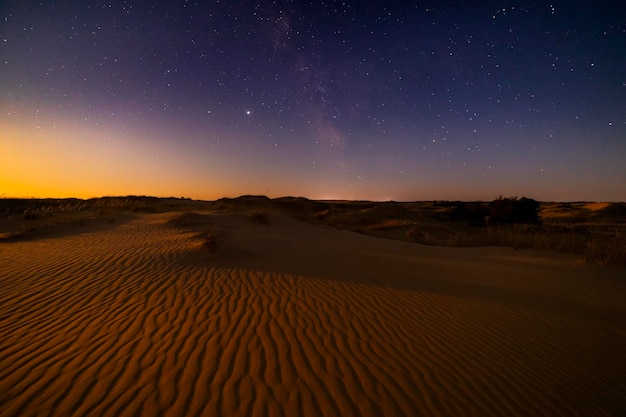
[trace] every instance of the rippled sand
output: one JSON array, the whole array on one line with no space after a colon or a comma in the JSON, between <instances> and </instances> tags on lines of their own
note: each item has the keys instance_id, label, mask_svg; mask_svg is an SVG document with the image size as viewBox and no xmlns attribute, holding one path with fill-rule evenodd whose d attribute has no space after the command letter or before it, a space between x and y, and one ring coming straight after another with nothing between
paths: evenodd
<instances>
[{"instance_id":1,"label":"rippled sand","mask_svg":"<svg viewBox=\"0 0 626 417\"><path fill-rule=\"evenodd\" d=\"M168 222L171 214L150 215L105 229L47 236L27 241L0 244L0 416L48 415L53 416L155 415L162 416L418 416L610 416L626 414L626 280L623 269L582 264L576 258L558 254L490 248L468 249L426 247L311 226L275 214L268 225L254 223L242 217L206 213L181 229ZM198 238L198 231L219 230L216 252L212 255Z\"/></svg>"}]
</instances>

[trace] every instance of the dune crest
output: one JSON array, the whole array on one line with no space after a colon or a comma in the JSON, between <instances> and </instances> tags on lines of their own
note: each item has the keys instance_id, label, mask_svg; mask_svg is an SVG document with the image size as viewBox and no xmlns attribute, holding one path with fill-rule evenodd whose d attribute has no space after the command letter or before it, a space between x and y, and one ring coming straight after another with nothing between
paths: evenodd
<instances>
[{"instance_id":1,"label":"dune crest","mask_svg":"<svg viewBox=\"0 0 626 417\"><path fill-rule=\"evenodd\" d=\"M206 213L172 225L172 213L149 215L102 231L5 244L0 249L0 413L4 416L37 415L66 416L124 415L387 416L413 415L458 416L618 415L626 410L626 327L624 323L626 287L621 270L583 264L571 256L491 248L469 249L426 247L309 225L275 214L266 225L242 217ZM206 250L198 232L220 229L215 254Z\"/></svg>"}]
</instances>

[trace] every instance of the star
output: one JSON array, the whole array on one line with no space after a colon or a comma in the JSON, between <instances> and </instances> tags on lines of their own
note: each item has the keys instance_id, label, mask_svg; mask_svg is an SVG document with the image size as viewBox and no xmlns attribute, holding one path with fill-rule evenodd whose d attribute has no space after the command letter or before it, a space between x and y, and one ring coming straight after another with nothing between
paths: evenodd
<instances>
[{"instance_id":1,"label":"star","mask_svg":"<svg viewBox=\"0 0 626 417\"><path fill-rule=\"evenodd\" d=\"M264 183L275 183L274 197L296 194L314 198L330 193L341 195L351 179L366 170L368 185L340 197L374 199L393 187L395 200L434 199L491 199L502 193L546 200L626 200L626 191L614 178L626 177L623 159L626 133L624 77L626 42L621 16L626 15L626 2L613 2L611 9L588 2L582 7L562 7L563 1L547 0L521 7L477 5L463 11L442 1L440 7L417 7L409 2L292 2L259 2L249 11L233 2L155 2L130 6L107 2L75 2L62 8L43 2L0 2L2 82L0 88L0 126L18 127L25 137L12 141L15 153L29 155L31 145L42 149L41 160L21 164L22 170L11 175L31 178L34 167L50 167L50 158L92 161L74 172L57 169L46 186L33 179L33 189L50 189L52 197L77 177L85 180L67 193L84 195L145 193L141 186L113 178L110 172L141 179L146 171L160 173L147 181L156 194L178 194L182 188L201 199L261 191ZM481 172L496 161L509 168L497 182L468 177L467 165ZM159 157L145 158L153 144L177 154L177 165L162 169ZM129 134L106 155L88 152L118 136L122 125ZM536 178L539 168L552 165L560 168L549 183ZM208 148L206 136L222 138L220 147ZM206 187L206 178L224 178L219 187ZM67 150L56 145L68 139L81 146ZM445 166L434 161L439 154L450 160ZM230 162L242 168L234 174L229 170ZM99 4L107 13L94 13L94 4ZM4 150L0 154L0 168L6 165ZM103 190L89 185L102 179ZM342 163L341 175L332 168ZM15 188L14 194L23 195L27 191ZM577 175L590 181L571 181Z\"/></svg>"}]
</instances>

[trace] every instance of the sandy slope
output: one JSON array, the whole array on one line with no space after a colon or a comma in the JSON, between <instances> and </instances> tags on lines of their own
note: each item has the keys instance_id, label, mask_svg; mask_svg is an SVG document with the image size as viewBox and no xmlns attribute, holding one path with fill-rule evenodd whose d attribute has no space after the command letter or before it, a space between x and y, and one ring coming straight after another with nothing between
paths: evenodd
<instances>
[{"instance_id":1,"label":"sandy slope","mask_svg":"<svg viewBox=\"0 0 626 417\"><path fill-rule=\"evenodd\" d=\"M209 215L186 227L190 230L221 229L217 252L211 256L194 233L166 224L169 215L151 215L105 230L0 245L0 416L50 415L54 416L143 415L174 416L224 415L287 416L415 416L555 416L624 415L626 411L626 281L623 270L583 264L570 256L504 249L463 249L426 247L311 226L276 215L268 227L235 216Z\"/></svg>"}]
</instances>

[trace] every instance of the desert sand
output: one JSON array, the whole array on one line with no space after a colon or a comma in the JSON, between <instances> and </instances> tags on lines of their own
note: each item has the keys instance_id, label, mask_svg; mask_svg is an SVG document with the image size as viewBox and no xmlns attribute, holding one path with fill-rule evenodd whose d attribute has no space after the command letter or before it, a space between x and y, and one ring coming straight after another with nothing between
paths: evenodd
<instances>
[{"instance_id":1,"label":"desert sand","mask_svg":"<svg viewBox=\"0 0 626 417\"><path fill-rule=\"evenodd\" d=\"M92 227L60 229L42 236L0 244L0 416L551 416L617 416L626 414L626 281L624 268L585 264L578 257L559 253L503 248L443 248L383 239L307 224L279 214L269 214L269 224L251 221L245 216L206 211L186 217L176 213L143 214L125 222L99 224ZM208 232L216 236L214 253L205 245Z\"/></svg>"}]
</instances>

